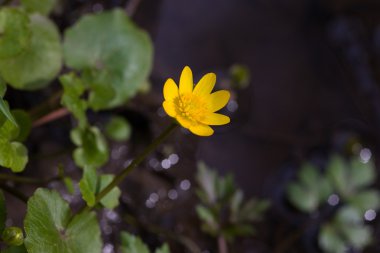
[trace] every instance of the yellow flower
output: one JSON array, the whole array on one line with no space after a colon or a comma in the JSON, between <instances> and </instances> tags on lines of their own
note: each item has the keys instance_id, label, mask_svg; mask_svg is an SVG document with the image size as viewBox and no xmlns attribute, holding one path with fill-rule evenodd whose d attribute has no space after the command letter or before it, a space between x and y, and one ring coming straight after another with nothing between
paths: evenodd
<instances>
[{"instance_id":1,"label":"yellow flower","mask_svg":"<svg viewBox=\"0 0 380 253\"><path fill-rule=\"evenodd\" d=\"M187 65L183 70L180 79L178 87L171 77L166 82L163 91L165 101L163 103L163 107L167 114L177 120L181 126L188 129L193 133L200 136L208 136L212 135L214 131L209 125L223 125L231 122L229 117L215 112L224 107L227 103L230 97L230 93L226 90L222 90L211 93L216 81L216 75L213 73L209 73L203 76L196 86L194 88L193 78L191 70Z\"/></svg>"}]
</instances>

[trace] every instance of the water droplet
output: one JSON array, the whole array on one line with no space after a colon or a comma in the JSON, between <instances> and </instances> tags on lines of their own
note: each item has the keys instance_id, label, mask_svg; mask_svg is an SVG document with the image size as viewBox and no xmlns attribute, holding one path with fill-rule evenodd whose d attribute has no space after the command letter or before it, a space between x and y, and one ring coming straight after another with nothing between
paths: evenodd
<instances>
[{"instance_id":1,"label":"water droplet","mask_svg":"<svg viewBox=\"0 0 380 253\"><path fill-rule=\"evenodd\" d=\"M363 163L368 163L371 158L372 154L371 150L367 148L363 148L360 152L360 158Z\"/></svg>"},{"instance_id":2,"label":"water droplet","mask_svg":"<svg viewBox=\"0 0 380 253\"><path fill-rule=\"evenodd\" d=\"M377 214L376 213L373 209L370 209L366 211L364 215L365 220L370 221L374 220L375 219Z\"/></svg>"},{"instance_id":3,"label":"water droplet","mask_svg":"<svg viewBox=\"0 0 380 253\"><path fill-rule=\"evenodd\" d=\"M111 244L106 244L104 247L102 252L105 253L114 253L114 246Z\"/></svg>"},{"instance_id":4,"label":"water droplet","mask_svg":"<svg viewBox=\"0 0 380 253\"><path fill-rule=\"evenodd\" d=\"M151 202L156 203L159 199L159 195L156 193L154 192L150 194L149 199Z\"/></svg>"},{"instance_id":5,"label":"water droplet","mask_svg":"<svg viewBox=\"0 0 380 253\"><path fill-rule=\"evenodd\" d=\"M169 158L170 163L173 165L177 164L179 160L179 156L177 154L173 153L174 154L169 155L168 160Z\"/></svg>"},{"instance_id":6,"label":"water droplet","mask_svg":"<svg viewBox=\"0 0 380 253\"><path fill-rule=\"evenodd\" d=\"M333 194L331 195L330 195L328 199L328 203L332 206L337 206L335 205L339 204L340 199L338 195L334 194Z\"/></svg>"},{"instance_id":7,"label":"water droplet","mask_svg":"<svg viewBox=\"0 0 380 253\"><path fill-rule=\"evenodd\" d=\"M185 179L186 180L182 180L180 183L180 188L185 191L189 190L191 186L191 182L189 180Z\"/></svg>"},{"instance_id":8,"label":"water droplet","mask_svg":"<svg viewBox=\"0 0 380 253\"><path fill-rule=\"evenodd\" d=\"M178 198L178 192L174 189L170 189L172 190L169 190L168 194L168 198L172 200L174 200Z\"/></svg>"},{"instance_id":9,"label":"water droplet","mask_svg":"<svg viewBox=\"0 0 380 253\"><path fill-rule=\"evenodd\" d=\"M167 169L169 169L171 167L171 163L169 159L165 159L163 160L162 160L161 164L162 168Z\"/></svg>"},{"instance_id":10,"label":"water droplet","mask_svg":"<svg viewBox=\"0 0 380 253\"><path fill-rule=\"evenodd\" d=\"M238 103L234 100L230 100L227 105L227 110L231 112L235 112L238 108Z\"/></svg>"},{"instance_id":11,"label":"water droplet","mask_svg":"<svg viewBox=\"0 0 380 253\"><path fill-rule=\"evenodd\" d=\"M154 208L155 206L155 202L153 202L149 199L148 198L145 202L145 206L148 208Z\"/></svg>"}]
</instances>

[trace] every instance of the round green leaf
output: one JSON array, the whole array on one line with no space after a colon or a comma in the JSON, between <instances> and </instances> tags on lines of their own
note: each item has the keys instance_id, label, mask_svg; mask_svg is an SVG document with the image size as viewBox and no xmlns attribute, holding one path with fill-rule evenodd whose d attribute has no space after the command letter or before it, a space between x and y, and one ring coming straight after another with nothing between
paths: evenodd
<instances>
[{"instance_id":1,"label":"round green leaf","mask_svg":"<svg viewBox=\"0 0 380 253\"><path fill-rule=\"evenodd\" d=\"M95 167L100 167L108 161L109 154L108 153L108 146L105 139L100 131L97 127L90 127L82 130L78 128L72 130L71 134L71 138L74 143L79 146L79 147L74 150L73 156L75 161L78 166L82 168L86 166Z\"/></svg>"},{"instance_id":2,"label":"round green leaf","mask_svg":"<svg viewBox=\"0 0 380 253\"><path fill-rule=\"evenodd\" d=\"M125 141L129 139L131 134L131 127L129 123L125 118L118 116L113 116L106 126L106 133L108 137L115 141Z\"/></svg>"},{"instance_id":3,"label":"round green leaf","mask_svg":"<svg viewBox=\"0 0 380 253\"><path fill-rule=\"evenodd\" d=\"M0 58L7 58L15 56L20 53L27 48L30 42L29 17L23 12L15 8L2 8L0 11L0 29L1 33L0 42Z\"/></svg>"},{"instance_id":4,"label":"round green leaf","mask_svg":"<svg viewBox=\"0 0 380 253\"><path fill-rule=\"evenodd\" d=\"M100 235L100 229L94 212L84 212L76 215L71 219L71 214L69 205L57 192L41 188L36 190L35 194L29 199L26 217L24 222L26 235L25 244L28 253L40 253L44 252L55 253L66 253L70 252L74 253L100 253L102 249L102 243Z\"/></svg>"},{"instance_id":5,"label":"round green leaf","mask_svg":"<svg viewBox=\"0 0 380 253\"><path fill-rule=\"evenodd\" d=\"M45 87L49 82L55 78L61 69L62 61L62 53L59 33L55 24L45 17L36 14L31 16L30 21L30 29L32 34L29 46L19 54L10 58L0 59L0 73L6 82L13 87L19 89L32 90Z\"/></svg>"},{"instance_id":6,"label":"round green leaf","mask_svg":"<svg viewBox=\"0 0 380 253\"><path fill-rule=\"evenodd\" d=\"M122 104L129 98L135 95L139 88L147 78L151 68L152 62L152 43L147 33L137 27L121 9L116 9L111 11L95 14L86 15L79 20L77 24L65 31L64 46L64 58L67 65L78 70L84 70L86 73L86 80L89 86L92 91L89 98L90 106L95 110L114 107ZM106 94L110 99L101 99Z\"/></svg>"}]
</instances>

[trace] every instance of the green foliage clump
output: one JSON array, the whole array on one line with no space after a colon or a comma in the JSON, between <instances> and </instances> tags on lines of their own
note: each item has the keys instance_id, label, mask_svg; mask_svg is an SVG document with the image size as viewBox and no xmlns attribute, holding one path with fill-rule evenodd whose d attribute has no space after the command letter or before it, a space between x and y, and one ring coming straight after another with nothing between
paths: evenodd
<instances>
[{"instance_id":1,"label":"green foliage clump","mask_svg":"<svg viewBox=\"0 0 380 253\"><path fill-rule=\"evenodd\" d=\"M324 205L328 202L329 197L334 197L337 206L337 210L331 220L326 221L322 224L319 236L319 244L321 248L327 252L335 253L346 252L348 248L362 249L370 244L372 240L372 235L370 227L365 224L364 217L365 213L370 210L374 211L380 208L380 192L369 187L374 183L376 176L375 167L372 161L367 162L363 162L356 158L352 158L349 162L340 157L335 155L331 157L324 173L322 173L315 166L308 164L301 167L298 176L298 181L290 183L287 188L287 195L290 202L301 211L306 212L311 214L317 212Z\"/></svg>"},{"instance_id":2,"label":"green foliage clump","mask_svg":"<svg viewBox=\"0 0 380 253\"><path fill-rule=\"evenodd\" d=\"M261 220L265 211L269 206L269 202L264 200L251 199L244 201L243 191L236 187L232 175L224 177L217 175L216 171L211 170L202 162L198 164L197 181L200 187L197 190L197 194L201 202L196 208L197 213L202 222L202 229L207 233L215 237L222 236L231 242L237 237L251 235L255 232L251 223ZM225 212L228 212L227 219L223 219Z\"/></svg>"},{"instance_id":3,"label":"green foliage clump","mask_svg":"<svg viewBox=\"0 0 380 253\"><path fill-rule=\"evenodd\" d=\"M124 253L150 253L150 251L147 245L138 237L126 232L122 232L121 235L121 252ZM160 248L158 248L153 252L158 253L171 253L167 244L163 244Z\"/></svg>"}]
</instances>

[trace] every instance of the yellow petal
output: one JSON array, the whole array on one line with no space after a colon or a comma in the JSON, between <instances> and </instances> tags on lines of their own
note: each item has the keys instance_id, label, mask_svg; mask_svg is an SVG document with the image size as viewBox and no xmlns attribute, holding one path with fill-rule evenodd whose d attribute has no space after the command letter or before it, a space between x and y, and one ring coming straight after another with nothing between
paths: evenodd
<instances>
[{"instance_id":1,"label":"yellow petal","mask_svg":"<svg viewBox=\"0 0 380 253\"><path fill-rule=\"evenodd\" d=\"M214 87L216 80L216 75L213 73L209 73L205 75L204 75L195 87L193 93L199 95L209 95Z\"/></svg>"},{"instance_id":2,"label":"yellow petal","mask_svg":"<svg viewBox=\"0 0 380 253\"><path fill-rule=\"evenodd\" d=\"M178 88L176 84L173 79L169 78L165 83L164 85L163 92L165 100L171 101L172 100L177 97L178 97Z\"/></svg>"},{"instance_id":3,"label":"yellow petal","mask_svg":"<svg viewBox=\"0 0 380 253\"><path fill-rule=\"evenodd\" d=\"M202 120L201 123L208 125L224 125L230 122L230 118L227 116L217 113L211 113L205 117L206 118Z\"/></svg>"},{"instance_id":4,"label":"yellow petal","mask_svg":"<svg viewBox=\"0 0 380 253\"><path fill-rule=\"evenodd\" d=\"M208 99L209 101L209 110L212 112L218 111L219 110L225 106L228 102L230 97L230 92L225 90L222 90L212 93Z\"/></svg>"},{"instance_id":5,"label":"yellow petal","mask_svg":"<svg viewBox=\"0 0 380 253\"><path fill-rule=\"evenodd\" d=\"M164 100L163 104L162 104L165 111L169 116L174 117L176 116L176 111L175 106L173 102L165 101Z\"/></svg>"},{"instance_id":6,"label":"yellow petal","mask_svg":"<svg viewBox=\"0 0 380 253\"><path fill-rule=\"evenodd\" d=\"M178 116L177 114L176 119L181 126L185 128L189 129L192 124L192 122L186 118L179 115Z\"/></svg>"},{"instance_id":7,"label":"yellow petal","mask_svg":"<svg viewBox=\"0 0 380 253\"><path fill-rule=\"evenodd\" d=\"M181 76L180 75L179 92L182 94L187 93L191 93L193 90L193 80L192 73L191 69L187 66L183 69Z\"/></svg>"},{"instance_id":8,"label":"yellow petal","mask_svg":"<svg viewBox=\"0 0 380 253\"><path fill-rule=\"evenodd\" d=\"M201 136L209 136L213 134L214 132L212 128L207 125L201 124L198 124L191 126L189 129L193 134Z\"/></svg>"}]
</instances>

